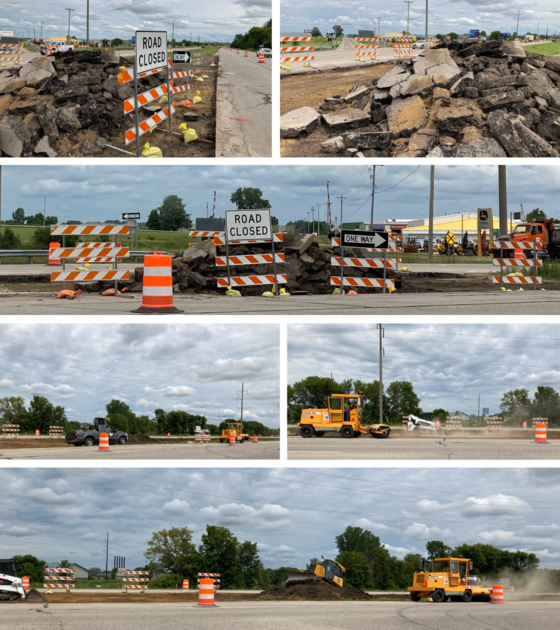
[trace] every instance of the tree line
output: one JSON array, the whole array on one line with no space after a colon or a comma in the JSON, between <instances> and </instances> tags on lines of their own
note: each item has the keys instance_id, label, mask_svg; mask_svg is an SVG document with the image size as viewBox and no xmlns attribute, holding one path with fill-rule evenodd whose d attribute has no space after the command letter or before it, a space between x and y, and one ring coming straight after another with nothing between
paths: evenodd
<instances>
[{"instance_id":1,"label":"tree line","mask_svg":"<svg viewBox=\"0 0 560 630\"><path fill-rule=\"evenodd\" d=\"M257 50L261 45L266 48L272 48L272 20L268 20L262 27L253 27L243 35L244 34L237 34L231 43L231 47L246 50Z\"/></svg>"},{"instance_id":2,"label":"tree line","mask_svg":"<svg viewBox=\"0 0 560 630\"><path fill-rule=\"evenodd\" d=\"M560 426L560 394L553 388L549 386L538 386L532 399L527 388L519 388L505 393L502 398L500 408L503 415L508 419L511 424L516 424L521 425L523 421L530 422L532 418L543 417L548 418L549 426L554 427Z\"/></svg>"},{"instance_id":3,"label":"tree line","mask_svg":"<svg viewBox=\"0 0 560 630\"><path fill-rule=\"evenodd\" d=\"M302 380L288 386L288 424L295 424L300 421L301 410L305 408L328 408L328 399L331 394L356 394L361 391L365 397L364 420L365 425L383 421L390 424L397 424L402 423L402 416L411 414L418 415L423 412L419 405L421 400L414 391L413 385L408 381L394 381L387 388L383 387L383 397L384 419L379 419L379 380L370 382L348 379L338 382L328 377L310 376Z\"/></svg>"}]
</instances>

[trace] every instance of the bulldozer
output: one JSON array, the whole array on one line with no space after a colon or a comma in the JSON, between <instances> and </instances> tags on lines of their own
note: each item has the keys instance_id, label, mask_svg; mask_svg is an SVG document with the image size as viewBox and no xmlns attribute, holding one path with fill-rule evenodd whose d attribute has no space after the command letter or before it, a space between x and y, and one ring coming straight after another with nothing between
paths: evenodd
<instances>
[{"instance_id":1,"label":"bulldozer","mask_svg":"<svg viewBox=\"0 0 560 630\"><path fill-rule=\"evenodd\" d=\"M232 436L236 438L236 442L243 442L249 440L249 434L242 434L243 428L242 423L228 423L227 428L223 429L222 433L219 439L219 443L229 443L229 438Z\"/></svg>"},{"instance_id":2,"label":"bulldozer","mask_svg":"<svg viewBox=\"0 0 560 630\"><path fill-rule=\"evenodd\" d=\"M289 573L285 585L306 584L314 582L325 581L340 587L343 587L343 577L346 569L339 563L331 559L326 559L322 557L322 560L315 563L310 563L308 571L302 568L302 572L293 572Z\"/></svg>"},{"instance_id":3,"label":"bulldozer","mask_svg":"<svg viewBox=\"0 0 560 630\"><path fill-rule=\"evenodd\" d=\"M491 602L492 589L488 588L475 586L469 582L469 573L473 568L473 562L460 556L456 558L451 557L443 558L437 558L430 562L422 557L422 568L414 573L412 586L408 588L412 602L419 602L423 598L431 598L433 602L440 603L450 600L466 602L477 601Z\"/></svg>"},{"instance_id":4,"label":"bulldozer","mask_svg":"<svg viewBox=\"0 0 560 630\"><path fill-rule=\"evenodd\" d=\"M18 601L22 599L26 599L27 594L24 588L22 579L17 577L17 573L14 559L0 559L0 602L5 601Z\"/></svg>"},{"instance_id":5,"label":"bulldozer","mask_svg":"<svg viewBox=\"0 0 560 630\"><path fill-rule=\"evenodd\" d=\"M391 432L391 427L386 424L374 424L368 427L363 424L365 401L362 391L357 394L333 394L328 397L328 409L302 409L299 426L301 436L306 438L313 437L322 437L327 432L338 432L345 438L357 438L364 434L369 434L376 438L388 438Z\"/></svg>"}]
</instances>

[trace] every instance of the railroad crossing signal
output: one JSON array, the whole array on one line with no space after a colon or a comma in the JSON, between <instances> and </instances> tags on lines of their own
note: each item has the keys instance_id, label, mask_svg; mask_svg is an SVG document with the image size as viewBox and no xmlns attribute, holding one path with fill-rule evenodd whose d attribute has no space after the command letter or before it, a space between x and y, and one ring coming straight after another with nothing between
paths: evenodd
<instances>
[{"instance_id":1,"label":"railroad crossing signal","mask_svg":"<svg viewBox=\"0 0 560 630\"><path fill-rule=\"evenodd\" d=\"M335 232L340 232L342 227L342 222L333 222L332 225L332 230Z\"/></svg>"},{"instance_id":2,"label":"railroad crossing signal","mask_svg":"<svg viewBox=\"0 0 560 630\"><path fill-rule=\"evenodd\" d=\"M456 235L453 233L452 232L448 232L445 237L445 240L446 244L451 245L457 244L456 243Z\"/></svg>"}]
</instances>

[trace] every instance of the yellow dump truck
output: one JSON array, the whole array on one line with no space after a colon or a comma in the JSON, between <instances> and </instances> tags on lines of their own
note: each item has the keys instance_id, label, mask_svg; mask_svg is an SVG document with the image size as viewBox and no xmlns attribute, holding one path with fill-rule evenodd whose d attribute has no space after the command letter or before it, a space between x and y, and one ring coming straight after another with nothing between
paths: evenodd
<instances>
[{"instance_id":1,"label":"yellow dump truck","mask_svg":"<svg viewBox=\"0 0 560 630\"><path fill-rule=\"evenodd\" d=\"M300 572L293 572L289 573L286 582L287 585L302 584L317 581L325 581L336 585L342 588L345 568L335 560L322 558L321 560L310 564L308 570L303 570Z\"/></svg>"},{"instance_id":2,"label":"yellow dump truck","mask_svg":"<svg viewBox=\"0 0 560 630\"><path fill-rule=\"evenodd\" d=\"M327 432L339 432L344 438L356 438L366 433L376 438L388 438L391 432L391 426L384 424L376 424L369 426L363 425L363 417L365 402L364 395L360 392L356 394L333 394L328 397L328 409L303 409L299 423L300 435L305 438L314 437L322 437Z\"/></svg>"},{"instance_id":3,"label":"yellow dump truck","mask_svg":"<svg viewBox=\"0 0 560 630\"><path fill-rule=\"evenodd\" d=\"M431 598L433 602L439 603L451 600L466 602L474 601L491 601L492 589L473 585L469 583L469 573L472 569L472 561L461 557L457 558L438 558L432 561L422 560L422 568L413 575L413 586L408 588L412 601L418 602L423 598Z\"/></svg>"},{"instance_id":4,"label":"yellow dump truck","mask_svg":"<svg viewBox=\"0 0 560 630\"><path fill-rule=\"evenodd\" d=\"M223 429L222 433L219 439L220 443L228 443L231 436L235 437L237 442L243 442L249 440L249 435L241 433L243 430L242 423L229 423L226 429Z\"/></svg>"}]
</instances>

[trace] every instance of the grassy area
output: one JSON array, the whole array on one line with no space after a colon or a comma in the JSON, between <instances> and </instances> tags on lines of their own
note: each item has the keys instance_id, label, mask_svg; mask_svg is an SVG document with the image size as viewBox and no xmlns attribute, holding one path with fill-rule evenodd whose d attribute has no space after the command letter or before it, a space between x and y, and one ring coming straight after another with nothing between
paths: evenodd
<instances>
[{"instance_id":1,"label":"grassy area","mask_svg":"<svg viewBox=\"0 0 560 630\"><path fill-rule=\"evenodd\" d=\"M554 55L560 55L560 41L543 44L531 45L524 46L524 50L527 52L545 55L545 56Z\"/></svg>"},{"instance_id":2,"label":"grassy area","mask_svg":"<svg viewBox=\"0 0 560 630\"><path fill-rule=\"evenodd\" d=\"M535 269L531 267L522 269L523 275L528 276L532 276L536 274L544 279L549 279L560 280L560 260L550 259L544 259L542 267Z\"/></svg>"}]
</instances>

